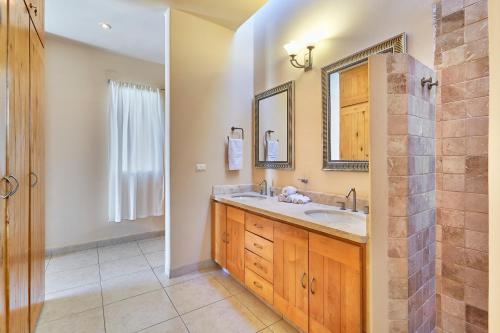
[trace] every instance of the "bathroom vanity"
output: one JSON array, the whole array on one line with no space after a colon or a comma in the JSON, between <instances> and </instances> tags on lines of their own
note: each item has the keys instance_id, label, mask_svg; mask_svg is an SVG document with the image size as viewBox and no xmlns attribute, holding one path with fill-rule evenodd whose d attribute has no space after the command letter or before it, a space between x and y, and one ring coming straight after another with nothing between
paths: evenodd
<instances>
[{"instance_id":1,"label":"bathroom vanity","mask_svg":"<svg viewBox=\"0 0 500 333\"><path fill-rule=\"evenodd\" d=\"M279 202L273 198L247 193L248 194L214 195L212 203L212 255L214 260L255 294L305 332L363 332L365 325L365 268L366 214L340 210L336 207L311 203L304 205L298 205Z\"/></svg>"}]
</instances>

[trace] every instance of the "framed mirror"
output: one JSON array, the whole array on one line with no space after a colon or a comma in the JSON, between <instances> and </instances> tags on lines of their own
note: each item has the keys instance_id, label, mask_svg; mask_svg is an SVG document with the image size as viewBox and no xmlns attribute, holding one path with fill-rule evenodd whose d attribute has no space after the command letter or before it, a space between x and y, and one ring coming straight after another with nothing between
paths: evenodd
<instances>
[{"instance_id":1,"label":"framed mirror","mask_svg":"<svg viewBox=\"0 0 500 333\"><path fill-rule=\"evenodd\" d=\"M374 54L383 53L407 53L406 33L397 36L331 64L322 69L323 127L323 170L354 171L368 171L370 154L370 125L369 86L368 57Z\"/></svg>"},{"instance_id":2,"label":"framed mirror","mask_svg":"<svg viewBox=\"0 0 500 333\"><path fill-rule=\"evenodd\" d=\"M293 169L294 165L294 82L291 81L284 84L264 92L255 96L254 115L254 150L255 166L258 168L283 169Z\"/></svg>"}]
</instances>

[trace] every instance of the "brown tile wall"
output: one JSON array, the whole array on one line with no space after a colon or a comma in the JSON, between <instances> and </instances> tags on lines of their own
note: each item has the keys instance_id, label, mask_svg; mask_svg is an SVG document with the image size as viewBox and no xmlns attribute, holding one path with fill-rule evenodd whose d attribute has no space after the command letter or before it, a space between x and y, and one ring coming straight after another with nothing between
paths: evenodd
<instances>
[{"instance_id":1,"label":"brown tile wall","mask_svg":"<svg viewBox=\"0 0 500 333\"><path fill-rule=\"evenodd\" d=\"M421 87L420 78L435 75L433 71L418 62L408 55L395 54L387 56L388 112L388 148L389 210L388 250L389 264L389 315L391 332L417 332L426 333L434 331L436 319L435 297L436 289L435 271L436 233L436 179L435 174L436 156L435 89L430 90L426 87Z\"/></svg>"},{"instance_id":2,"label":"brown tile wall","mask_svg":"<svg viewBox=\"0 0 500 333\"><path fill-rule=\"evenodd\" d=\"M437 198L437 249L436 258L437 286L437 331L458 333L467 332L487 332L488 272L488 154L488 97L489 93L488 80L488 25L487 0L436 0L435 7L436 44L435 64L441 84L438 90L437 107Z\"/></svg>"}]
</instances>

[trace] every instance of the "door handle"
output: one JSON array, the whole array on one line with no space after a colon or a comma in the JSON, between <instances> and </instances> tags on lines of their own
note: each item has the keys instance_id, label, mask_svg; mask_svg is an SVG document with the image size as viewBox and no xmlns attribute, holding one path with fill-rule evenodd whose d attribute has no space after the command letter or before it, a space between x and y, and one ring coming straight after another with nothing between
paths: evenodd
<instances>
[{"instance_id":1,"label":"door handle","mask_svg":"<svg viewBox=\"0 0 500 333\"><path fill-rule=\"evenodd\" d=\"M314 287L315 287L316 278L315 280L314 276L311 281L310 287L311 293L312 294L314 295L316 292Z\"/></svg>"},{"instance_id":2,"label":"door handle","mask_svg":"<svg viewBox=\"0 0 500 333\"><path fill-rule=\"evenodd\" d=\"M38 183L39 179L36 173L35 172L31 172L30 175L30 176L34 177L34 181L35 182L31 183L31 187L35 187Z\"/></svg>"},{"instance_id":3,"label":"door handle","mask_svg":"<svg viewBox=\"0 0 500 333\"><path fill-rule=\"evenodd\" d=\"M6 199L14 195L17 191L19 187L19 183L17 179L14 176L10 175L2 178L1 180L6 181L9 185L10 189L7 193L3 194L0 194L0 198L2 199Z\"/></svg>"}]
</instances>

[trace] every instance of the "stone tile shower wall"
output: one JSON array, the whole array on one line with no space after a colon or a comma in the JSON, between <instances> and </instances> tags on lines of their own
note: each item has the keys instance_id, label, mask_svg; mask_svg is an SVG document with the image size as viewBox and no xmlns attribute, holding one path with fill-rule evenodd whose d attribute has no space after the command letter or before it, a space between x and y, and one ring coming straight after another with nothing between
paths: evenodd
<instances>
[{"instance_id":1,"label":"stone tile shower wall","mask_svg":"<svg viewBox=\"0 0 500 333\"><path fill-rule=\"evenodd\" d=\"M436 243L435 238L436 227L435 160L436 131L435 116L435 87L431 91L426 87L422 87L420 81L422 77L435 76L433 71L407 55L396 54L387 56L388 122L388 140L387 153L388 157L389 209L388 251L389 263L389 316L391 332L431 332L435 329L436 316L435 303L436 299L435 260Z\"/></svg>"},{"instance_id":2,"label":"stone tile shower wall","mask_svg":"<svg viewBox=\"0 0 500 333\"><path fill-rule=\"evenodd\" d=\"M488 60L488 24L487 1L467 0L436 0L435 7L436 46L435 63L441 83L438 94L437 121L437 188L438 198L437 221L437 300L438 314L437 326L439 332L487 332L488 278L488 109L489 82Z\"/></svg>"}]
</instances>

